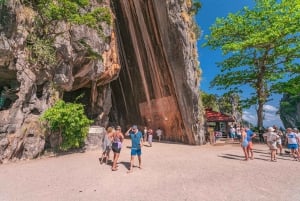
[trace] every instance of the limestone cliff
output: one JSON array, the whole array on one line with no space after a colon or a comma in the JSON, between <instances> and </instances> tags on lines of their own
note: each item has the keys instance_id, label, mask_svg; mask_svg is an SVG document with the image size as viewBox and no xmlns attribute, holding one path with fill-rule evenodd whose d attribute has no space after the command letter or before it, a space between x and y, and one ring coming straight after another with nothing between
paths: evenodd
<instances>
[{"instance_id":1,"label":"limestone cliff","mask_svg":"<svg viewBox=\"0 0 300 201\"><path fill-rule=\"evenodd\" d=\"M300 96L298 95L291 95L285 94L282 98L280 102L280 107L279 111L280 117L282 121L285 128L296 128L294 127L300 128L300 115L299 117L300 111Z\"/></svg>"},{"instance_id":2,"label":"limestone cliff","mask_svg":"<svg viewBox=\"0 0 300 201\"><path fill-rule=\"evenodd\" d=\"M55 33L52 47L55 51L55 62L50 69L50 58L45 60L44 65L34 63L29 58L33 55L28 46L39 42L32 37L38 13L29 1L7 0L0 4L0 91L5 94L6 100L2 103L0 113L0 160L19 158L35 158L43 152L48 135L44 131L39 122L39 116L59 98L69 101L74 101L77 96L84 93L85 97L81 100L86 106L86 114L93 120L95 125L105 126L120 124L125 129L130 124L146 125L155 129L160 126L164 131L165 139L192 144L203 144L202 112L198 110L199 95L198 91L200 72L197 59L196 41L192 30L194 26L193 21L188 14L191 6L190 1L174 0L135 0L125 1L121 0L90 1L91 5L87 10L91 10L95 7L108 7L115 18L113 24L99 23L101 34L94 29L85 25L71 25L64 21L58 21L52 28ZM79 12L87 12L83 8Z\"/></svg>"}]
</instances>

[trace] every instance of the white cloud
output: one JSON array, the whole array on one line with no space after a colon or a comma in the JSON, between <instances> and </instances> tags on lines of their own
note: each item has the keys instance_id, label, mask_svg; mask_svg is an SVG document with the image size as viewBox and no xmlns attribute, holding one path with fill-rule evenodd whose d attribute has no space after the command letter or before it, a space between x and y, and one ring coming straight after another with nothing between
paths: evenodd
<instances>
[{"instance_id":1,"label":"white cloud","mask_svg":"<svg viewBox=\"0 0 300 201\"><path fill-rule=\"evenodd\" d=\"M282 122L278 114L275 113L279 110L277 108L271 105L265 105L264 108L264 118L263 123L264 127L267 127L275 125L280 127L284 127L283 126ZM248 110L243 111L243 119L255 125L257 124L257 117L256 112L254 108L251 108Z\"/></svg>"},{"instance_id":2,"label":"white cloud","mask_svg":"<svg viewBox=\"0 0 300 201\"><path fill-rule=\"evenodd\" d=\"M264 109L265 112L276 112L279 110L277 108L271 105L264 105L263 109Z\"/></svg>"},{"instance_id":3,"label":"white cloud","mask_svg":"<svg viewBox=\"0 0 300 201\"><path fill-rule=\"evenodd\" d=\"M255 113L254 113L250 111L243 111L242 119L244 119L246 121L250 122L252 124L256 125L257 121L257 117L256 117Z\"/></svg>"}]
</instances>

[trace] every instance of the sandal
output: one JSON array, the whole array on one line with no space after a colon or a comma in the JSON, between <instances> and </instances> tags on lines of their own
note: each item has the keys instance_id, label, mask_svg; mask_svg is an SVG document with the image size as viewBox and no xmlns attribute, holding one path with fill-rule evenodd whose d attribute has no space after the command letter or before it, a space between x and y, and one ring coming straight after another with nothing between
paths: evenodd
<instances>
[{"instance_id":1,"label":"sandal","mask_svg":"<svg viewBox=\"0 0 300 201\"><path fill-rule=\"evenodd\" d=\"M112 171L117 171L119 169L116 168L112 168Z\"/></svg>"}]
</instances>

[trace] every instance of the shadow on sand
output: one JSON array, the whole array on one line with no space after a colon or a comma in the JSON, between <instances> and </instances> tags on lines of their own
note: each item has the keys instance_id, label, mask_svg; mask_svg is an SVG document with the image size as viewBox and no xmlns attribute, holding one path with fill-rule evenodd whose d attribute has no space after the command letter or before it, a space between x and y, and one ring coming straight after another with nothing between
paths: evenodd
<instances>
[{"instance_id":1,"label":"shadow on sand","mask_svg":"<svg viewBox=\"0 0 300 201\"><path fill-rule=\"evenodd\" d=\"M129 170L130 168L130 162L126 162L122 161L118 163L121 164L126 168Z\"/></svg>"}]
</instances>

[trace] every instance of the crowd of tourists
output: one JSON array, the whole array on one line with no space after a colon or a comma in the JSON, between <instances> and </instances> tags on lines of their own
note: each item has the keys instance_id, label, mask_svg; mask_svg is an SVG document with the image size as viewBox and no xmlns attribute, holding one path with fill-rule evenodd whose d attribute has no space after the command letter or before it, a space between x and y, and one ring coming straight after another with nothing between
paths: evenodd
<instances>
[{"instance_id":1,"label":"crowd of tourists","mask_svg":"<svg viewBox=\"0 0 300 201\"><path fill-rule=\"evenodd\" d=\"M275 162L277 161L277 155L283 155L283 146L286 146L287 150L285 152L291 155L295 160L300 161L300 134L297 128L291 129L293 128L287 128L285 133L280 130L277 126L273 126L268 128L265 133L261 134L263 143L264 141L270 150L270 161ZM241 131L240 138L241 146L243 150L245 158L244 160L254 159L253 150L253 145L252 141L256 134L248 128L240 127L240 133Z\"/></svg>"},{"instance_id":2,"label":"crowd of tourists","mask_svg":"<svg viewBox=\"0 0 300 201\"><path fill-rule=\"evenodd\" d=\"M123 134L120 126L115 127L108 127L106 131L107 131L103 138L102 145L102 150L103 150L101 158L99 160L102 165L104 161L108 164L110 157L110 153L112 149L113 155L111 171L118 171L118 162L119 156L121 152L122 146L124 140L124 136L129 136L131 140L131 152L130 165L128 173L132 172L134 163L135 156L139 157L138 158L139 164L138 168L141 169L142 167L142 157L141 159L142 152L142 148L147 141L149 145L147 146L152 147L153 136L154 132L151 128L144 127L144 128L141 132L135 124ZM155 132L159 142L160 141L163 133L161 128L158 128Z\"/></svg>"}]
</instances>

